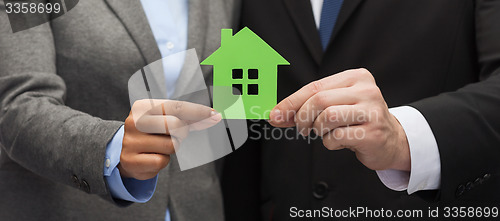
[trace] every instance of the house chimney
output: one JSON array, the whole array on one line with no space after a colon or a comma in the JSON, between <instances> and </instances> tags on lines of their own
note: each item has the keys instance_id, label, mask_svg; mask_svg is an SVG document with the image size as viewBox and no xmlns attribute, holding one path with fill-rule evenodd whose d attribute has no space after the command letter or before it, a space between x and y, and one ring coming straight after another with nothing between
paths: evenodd
<instances>
[{"instance_id":1,"label":"house chimney","mask_svg":"<svg viewBox=\"0 0 500 221\"><path fill-rule=\"evenodd\" d=\"M233 33L232 29L221 29L221 46L223 46L223 42L229 42L233 34Z\"/></svg>"}]
</instances>

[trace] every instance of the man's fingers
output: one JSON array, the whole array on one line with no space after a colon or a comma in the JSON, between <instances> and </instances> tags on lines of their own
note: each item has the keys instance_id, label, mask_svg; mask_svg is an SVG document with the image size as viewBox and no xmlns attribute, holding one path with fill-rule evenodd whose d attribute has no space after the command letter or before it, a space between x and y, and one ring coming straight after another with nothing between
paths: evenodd
<instances>
[{"instance_id":1,"label":"man's fingers","mask_svg":"<svg viewBox=\"0 0 500 221\"><path fill-rule=\"evenodd\" d=\"M312 126L312 129L308 128L304 130L311 130L318 135L323 135L337 128L341 127L352 126L362 124L369 121L370 113L366 113L365 109L359 107L359 105L339 105L337 106L331 106L327 108L323 111L320 114L315 120Z\"/></svg>"},{"instance_id":2,"label":"man's fingers","mask_svg":"<svg viewBox=\"0 0 500 221\"><path fill-rule=\"evenodd\" d=\"M308 135L311 128L317 117L326 109L332 106L339 105L351 105L355 104L359 101L359 97L349 88L340 88L334 89L321 91L309 98L299 110L294 117L294 121L297 127L298 131L302 131L302 134Z\"/></svg>"},{"instance_id":3,"label":"man's fingers","mask_svg":"<svg viewBox=\"0 0 500 221\"><path fill-rule=\"evenodd\" d=\"M310 97L322 90L322 79L317 81L311 82L283 100L274 107L270 114L270 124L277 127L290 127L295 125L293 122L295 114Z\"/></svg>"},{"instance_id":4,"label":"man's fingers","mask_svg":"<svg viewBox=\"0 0 500 221\"><path fill-rule=\"evenodd\" d=\"M282 127L286 127L293 126L292 121L294 120L294 116L286 113L292 112L296 113L308 99L320 91L324 90L349 87L361 80L374 80L370 73L365 69L356 69L354 70L348 70L322 79L317 81L311 82L277 104L270 115L270 122L273 126Z\"/></svg>"},{"instance_id":5,"label":"man's fingers","mask_svg":"<svg viewBox=\"0 0 500 221\"><path fill-rule=\"evenodd\" d=\"M323 143L326 148L330 150L338 150L346 148L353 150L357 149L356 148L366 136L366 132L363 126L349 126L347 127L340 127L333 130L323 136Z\"/></svg>"}]
</instances>

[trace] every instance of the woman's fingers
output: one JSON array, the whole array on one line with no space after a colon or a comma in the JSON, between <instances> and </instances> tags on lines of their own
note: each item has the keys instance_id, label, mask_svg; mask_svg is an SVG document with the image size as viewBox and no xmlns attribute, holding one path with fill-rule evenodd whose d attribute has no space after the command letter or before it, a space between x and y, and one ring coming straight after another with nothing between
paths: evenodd
<instances>
[{"instance_id":1,"label":"woman's fingers","mask_svg":"<svg viewBox=\"0 0 500 221\"><path fill-rule=\"evenodd\" d=\"M152 99L150 100L141 100L134 103L131 113L133 117L138 130L145 133L160 134L169 134L177 137L181 139L185 138L190 130L202 130L214 126L222 120L221 114L215 112L212 108L202 105L183 101L165 100Z\"/></svg>"}]
</instances>

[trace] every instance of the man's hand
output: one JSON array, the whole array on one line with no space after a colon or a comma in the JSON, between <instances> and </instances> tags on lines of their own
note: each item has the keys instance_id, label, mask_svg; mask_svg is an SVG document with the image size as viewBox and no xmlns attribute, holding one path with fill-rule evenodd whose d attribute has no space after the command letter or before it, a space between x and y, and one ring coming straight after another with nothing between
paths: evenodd
<instances>
[{"instance_id":1,"label":"man's hand","mask_svg":"<svg viewBox=\"0 0 500 221\"><path fill-rule=\"evenodd\" d=\"M309 135L312 131L322 137L324 145L330 150L338 150L347 148L355 152L357 157L364 165L373 170L395 169L409 171L411 166L409 147L404 130L395 117L390 113L383 97L371 73L365 69L356 69L339 73L308 84L279 103L272 111L270 117L270 123L277 127L289 127L296 126L299 132L304 135Z\"/></svg>"},{"instance_id":2,"label":"man's hand","mask_svg":"<svg viewBox=\"0 0 500 221\"><path fill-rule=\"evenodd\" d=\"M122 146L119 168L121 176L143 180L150 179L156 176L160 170L164 168L168 165L170 158L170 154L173 154L182 140L188 136L189 131L206 129L217 124L221 119L221 115L216 113L212 108L205 106L188 102L168 100L140 100L135 102L130 113L125 122L124 131L125 131Z\"/></svg>"}]
</instances>

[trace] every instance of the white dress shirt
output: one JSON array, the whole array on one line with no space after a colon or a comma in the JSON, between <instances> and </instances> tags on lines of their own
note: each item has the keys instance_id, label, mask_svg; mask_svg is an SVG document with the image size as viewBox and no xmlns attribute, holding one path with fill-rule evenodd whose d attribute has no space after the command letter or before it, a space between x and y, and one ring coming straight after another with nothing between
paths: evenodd
<instances>
[{"instance_id":1,"label":"white dress shirt","mask_svg":"<svg viewBox=\"0 0 500 221\"><path fill-rule=\"evenodd\" d=\"M407 190L409 195L417 191L439 189L441 181L441 167L439 151L437 143L433 133L428 123L423 115L415 108L408 106L403 106L389 109L390 113L394 115L403 127L409 144L411 160L411 172L392 170L387 170L377 171L378 177L385 186L393 190L400 191ZM316 26L319 30L323 0L310 0L314 16Z\"/></svg>"}]
</instances>

